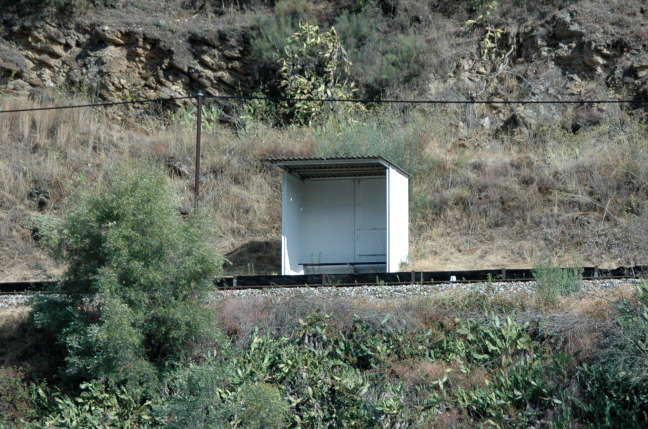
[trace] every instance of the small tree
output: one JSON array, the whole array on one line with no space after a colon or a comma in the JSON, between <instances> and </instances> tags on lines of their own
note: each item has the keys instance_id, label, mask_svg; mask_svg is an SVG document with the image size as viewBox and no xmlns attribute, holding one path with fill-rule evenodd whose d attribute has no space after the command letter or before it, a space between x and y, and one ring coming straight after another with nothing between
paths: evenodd
<instances>
[{"instance_id":1,"label":"small tree","mask_svg":"<svg viewBox=\"0 0 648 429\"><path fill-rule=\"evenodd\" d=\"M50 332L63 347L65 376L71 380L100 378L114 383L155 381L159 371L188 357L193 349L211 336L208 312L200 303L212 286L214 278L220 273L221 260L208 243L209 227L196 216L184 221L178 214L170 197L166 179L161 173L151 170L118 173L102 194L81 194L77 206L63 222L58 232L64 245L57 247L56 255L68 265L62 284L62 298L45 299L36 304L33 318L37 326Z\"/></svg>"},{"instance_id":2,"label":"small tree","mask_svg":"<svg viewBox=\"0 0 648 429\"><path fill-rule=\"evenodd\" d=\"M273 94L290 100L282 101L275 106L269 105L265 102L254 102L248 106L253 116L274 116L273 120L285 124L308 125L323 118L335 108L341 108L347 111L361 109L361 107L348 103L336 107L336 103L319 103L304 101L297 101L297 99L346 98L353 97L356 91L353 83L349 78L349 69L351 64L334 27L322 32L316 24L300 23L296 32L290 36L279 59L278 88L279 94Z\"/></svg>"}]
</instances>

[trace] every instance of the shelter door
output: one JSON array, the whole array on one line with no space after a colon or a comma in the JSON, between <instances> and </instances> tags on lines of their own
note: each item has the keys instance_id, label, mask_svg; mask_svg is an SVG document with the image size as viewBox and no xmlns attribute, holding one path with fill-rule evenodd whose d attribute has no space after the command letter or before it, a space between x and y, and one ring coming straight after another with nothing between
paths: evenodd
<instances>
[{"instance_id":1,"label":"shelter door","mask_svg":"<svg viewBox=\"0 0 648 429\"><path fill-rule=\"evenodd\" d=\"M354 185L355 202L354 206L355 240L355 262L376 262L385 263L386 259L386 194L384 178L369 178L365 179L356 179Z\"/></svg>"}]
</instances>

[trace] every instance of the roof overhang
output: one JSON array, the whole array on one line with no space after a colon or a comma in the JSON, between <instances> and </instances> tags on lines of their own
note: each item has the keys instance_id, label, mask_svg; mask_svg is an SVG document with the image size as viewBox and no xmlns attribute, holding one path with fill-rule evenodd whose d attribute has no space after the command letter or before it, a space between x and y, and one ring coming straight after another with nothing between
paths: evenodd
<instances>
[{"instance_id":1,"label":"roof overhang","mask_svg":"<svg viewBox=\"0 0 648 429\"><path fill-rule=\"evenodd\" d=\"M268 158L264 161L274 164L291 174L302 179L345 177L380 176L385 176L388 168L394 168L409 178L409 174L391 162L381 157L344 157L322 158L288 157L286 158Z\"/></svg>"}]
</instances>

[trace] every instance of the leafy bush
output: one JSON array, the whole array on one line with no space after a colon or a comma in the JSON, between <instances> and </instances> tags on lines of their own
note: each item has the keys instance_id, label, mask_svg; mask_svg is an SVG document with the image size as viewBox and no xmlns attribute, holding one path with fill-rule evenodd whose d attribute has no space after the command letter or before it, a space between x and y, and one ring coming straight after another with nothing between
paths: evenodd
<instances>
[{"instance_id":1,"label":"leafy bush","mask_svg":"<svg viewBox=\"0 0 648 429\"><path fill-rule=\"evenodd\" d=\"M641 286L638 300L624 303L620 314L618 335L614 335L607 350L579 367L568 365L573 356L556 349L537 328L495 315L478 320L457 321L432 333L425 327L404 329L400 319L356 317L341 329L331 316L320 311L311 312L286 329L253 335L250 342L222 341L218 350L208 352L202 361L176 366L157 391L106 386L102 383L83 384L79 398L56 394L51 397L40 393L43 418L36 423L46 427L142 427L161 426L171 428L198 427L213 428L352 427L427 427L461 422L468 427L495 425L502 427L527 427L553 423L557 427L617 427L622 423L630 428L646 426L646 334L648 326L648 286Z\"/></svg>"},{"instance_id":2,"label":"leafy bush","mask_svg":"<svg viewBox=\"0 0 648 429\"><path fill-rule=\"evenodd\" d=\"M555 306L559 297L580 291L582 276L582 270L577 268L563 268L546 265L537 267L532 271L536 282L536 289L537 297L543 305L550 307Z\"/></svg>"},{"instance_id":3,"label":"leafy bush","mask_svg":"<svg viewBox=\"0 0 648 429\"><path fill-rule=\"evenodd\" d=\"M198 365L194 364L179 369L169 380L167 389L169 393L159 405L157 414L165 417L167 429L191 427L212 428L234 427L255 428L284 428L287 422L289 405L276 387L262 382L249 382L235 383L242 369L235 367L236 362L231 354L225 352L216 356L212 355L204 362Z\"/></svg>"},{"instance_id":4,"label":"leafy bush","mask_svg":"<svg viewBox=\"0 0 648 429\"><path fill-rule=\"evenodd\" d=\"M334 28L322 32L315 24L299 23L297 29L288 39L278 60L278 82L276 88L277 93L272 95L288 99L269 106L267 101L263 100L251 103L248 108L252 116L268 120L265 116L270 115L273 122L284 124L308 125L325 117L336 108L347 112L357 110L358 106L352 104L324 103L314 103L299 100L311 98L351 98L355 91L353 83L348 79L349 62Z\"/></svg>"},{"instance_id":5,"label":"leafy bush","mask_svg":"<svg viewBox=\"0 0 648 429\"><path fill-rule=\"evenodd\" d=\"M316 129L316 145L314 149L314 156L383 156L405 169L412 175L426 167L427 160L421 156L421 151L419 135L421 131L412 126L403 125L397 117L392 117L379 119L368 115L351 116L339 114L330 116L326 122Z\"/></svg>"},{"instance_id":6,"label":"leafy bush","mask_svg":"<svg viewBox=\"0 0 648 429\"><path fill-rule=\"evenodd\" d=\"M380 29L384 24L382 15L378 9L369 7L360 13L348 13L340 15L335 22L335 27L339 34L343 45L347 50L352 65L351 73L355 81L360 84L365 96L372 98L380 98L395 88L415 86L423 75L428 61L428 44L416 30L410 29L404 32L386 33Z\"/></svg>"},{"instance_id":7,"label":"leafy bush","mask_svg":"<svg viewBox=\"0 0 648 429\"><path fill-rule=\"evenodd\" d=\"M642 371L627 372L615 381L633 378L632 390L626 385L609 386L586 366L575 369L567 365L571 357L542 343L541 337L531 335L531 327L493 315L482 322L472 321L460 322L458 328L447 331L444 338L437 340L428 332L415 330L406 332L392 326L386 321L372 323L368 320L357 319L341 332L334 329L329 315L316 311L300 320L298 326L281 336L259 335L243 348L182 371L169 391L169 402L175 405L165 410L174 422L171 427L203 426L208 427L246 426L245 411L264 397L268 405L289 412L293 419L285 427L382 427L427 425L450 407L470 426L494 424L504 427L529 427L553 417L555 424L613 426L615 421L629 422L629 428L642 423L645 383L640 383ZM389 369L402 362L418 363L421 368L431 369L411 381L406 373L394 378ZM574 378L583 385L583 391L571 392ZM255 406L253 416L273 415ZM276 419L263 423L272 428ZM598 400L584 400L598 394Z\"/></svg>"},{"instance_id":8,"label":"leafy bush","mask_svg":"<svg viewBox=\"0 0 648 429\"><path fill-rule=\"evenodd\" d=\"M119 429L159 427L161 422L152 415L152 401L144 400L140 395L125 388L110 389L99 383L82 383L80 396L72 397L62 394L55 394L51 397L47 397L45 392L40 391L40 398L48 412L47 416L37 423L39 427L67 429Z\"/></svg>"},{"instance_id":9,"label":"leafy bush","mask_svg":"<svg viewBox=\"0 0 648 429\"><path fill-rule=\"evenodd\" d=\"M606 349L602 351L594 361L583 365L578 371L578 381L583 393L581 398L573 401L575 413L580 419L589 423L591 427L610 428L614 427L635 428L644 428L648 423L648 284L637 285L637 301L633 303L625 301L621 303L620 313L617 320L619 330L611 336Z\"/></svg>"},{"instance_id":10,"label":"leafy bush","mask_svg":"<svg viewBox=\"0 0 648 429\"><path fill-rule=\"evenodd\" d=\"M298 0L294 2L286 1L277 2L275 10L277 14L261 18L255 23L250 35L250 61L253 86L267 95L277 96L281 95L279 72L281 65L280 60L283 56L286 48L292 35L298 30L300 23L307 23L312 21L310 8L304 5L303 1ZM262 106L256 106L258 110Z\"/></svg>"},{"instance_id":11,"label":"leafy bush","mask_svg":"<svg viewBox=\"0 0 648 429\"><path fill-rule=\"evenodd\" d=\"M648 379L645 368L614 368L614 372L608 365L601 364L584 365L579 369L578 380L583 392L583 399L575 401L575 414L592 426L589 427L606 428L622 427L627 428L644 428L648 423Z\"/></svg>"},{"instance_id":12,"label":"leafy bush","mask_svg":"<svg viewBox=\"0 0 648 429\"><path fill-rule=\"evenodd\" d=\"M258 68L257 73L261 73L270 69L278 69L277 62L282 54L290 36L296 31L298 22L297 23L292 15L279 15L272 19L268 18L259 21L251 35L250 48L250 56L254 61L254 67ZM271 76L257 76L261 79L267 79Z\"/></svg>"},{"instance_id":13,"label":"leafy bush","mask_svg":"<svg viewBox=\"0 0 648 429\"><path fill-rule=\"evenodd\" d=\"M215 428L226 426L229 411L225 399L230 394L227 390L230 378L235 371L230 362L210 356L201 364L192 364L179 368L168 378L166 392L168 392L158 406L156 413L165 418L167 429L192 427Z\"/></svg>"},{"instance_id":14,"label":"leafy bush","mask_svg":"<svg viewBox=\"0 0 648 429\"><path fill-rule=\"evenodd\" d=\"M4 424L14 424L23 419L28 419L35 416L36 412L31 396L30 390L28 386L23 380L24 375L21 370L11 367L6 368L0 368L0 427Z\"/></svg>"},{"instance_id":15,"label":"leafy bush","mask_svg":"<svg viewBox=\"0 0 648 429\"><path fill-rule=\"evenodd\" d=\"M213 337L209 312L201 306L201 300L212 287L214 278L220 271L220 259L213 251L208 241L210 228L195 215L185 221L178 214L171 199L164 175L152 170L119 173L101 195L86 193L80 197L77 207L66 218L60 231L65 246L56 246L53 250L68 266L61 287L62 298L42 298L36 302L33 315L36 325L56 338L65 350L65 378L70 380L104 378L118 383L154 381L156 371L184 360L203 342Z\"/></svg>"},{"instance_id":16,"label":"leafy bush","mask_svg":"<svg viewBox=\"0 0 648 429\"><path fill-rule=\"evenodd\" d=\"M471 415L480 419L485 418L491 418L500 421L516 422L511 426L520 427L528 425L542 413L547 401L551 401L552 395L551 388L542 360L531 357L527 357L516 362L508 368L499 370L492 375L491 380L486 387L469 390L459 388L456 393L458 404L466 409Z\"/></svg>"},{"instance_id":17,"label":"leafy bush","mask_svg":"<svg viewBox=\"0 0 648 429\"><path fill-rule=\"evenodd\" d=\"M531 352L531 339L526 331L528 327L517 323L509 317L502 321L498 316L494 316L488 323L472 321L464 321L456 332L457 336L449 336L449 341L445 346L446 352L453 356L457 356L467 361L492 363L493 360L511 361L514 357Z\"/></svg>"},{"instance_id":18,"label":"leafy bush","mask_svg":"<svg viewBox=\"0 0 648 429\"><path fill-rule=\"evenodd\" d=\"M244 384L237 394L235 403L237 408L235 420L239 422L242 427L253 429L261 429L284 428L288 419L288 408L289 404L283 399L279 390L274 386L264 383Z\"/></svg>"}]
</instances>

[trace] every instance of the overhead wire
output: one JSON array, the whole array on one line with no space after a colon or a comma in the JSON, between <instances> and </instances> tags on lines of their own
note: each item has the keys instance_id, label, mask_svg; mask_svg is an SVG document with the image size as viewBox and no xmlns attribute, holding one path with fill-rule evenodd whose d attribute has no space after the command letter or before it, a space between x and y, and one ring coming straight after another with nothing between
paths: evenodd
<instances>
[{"instance_id":1,"label":"overhead wire","mask_svg":"<svg viewBox=\"0 0 648 429\"><path fill-rule=\"evenodd\" d=\"M501 100L497 99L481 100L470 99L464 100L418 99L377 99L355 98L302 98L259 96L233 95L194 95L190 96L159 98L143 99L122 101L39 107L0 110L0 114L16 113L83 108L108 107L124 105L171 102L181 100L195 99L202 96L204 99L223 100L286 102L356 103L367 104L428 104L447 105L454 104L465 105L472 104L515 105L574 104L584 105L589 104L648 104L648 99L586 99L564 100Z\"/></svg>"},{"instance_id":2,"label":"overhead wire","mask_svg":"<svg viewBox=\"0 0 648 429\"><path fill-rule=\"evenodd\" d=\"M0 113L17 113L41 111L72 109L81 108L106 107L134 104L145 104L159 102L164 102L197 98L194 96L186 96L182 97L158 98L132 100L112 102L91 103L70 105L54 106L49 106L30 108L0 110Z\"/></svg>"},{"instance_id":3,"label":"overhead wire","mask_svg":"<svg viewBox=\"0 0 648 429\"><path fill-rule=\"evenodd\" d=\"M416 99L376 99L354 98L295 98L264 96L209 95L205 95L205 99L240 100L245 100L252 101L257 100L278 101L301 102L340 102L370 104L617 104L648 103L648 100L620 99L599 99L589 100L585 99L573 100L479 100L472 99L464 100Z\"/></svg>"}]
</instances>

